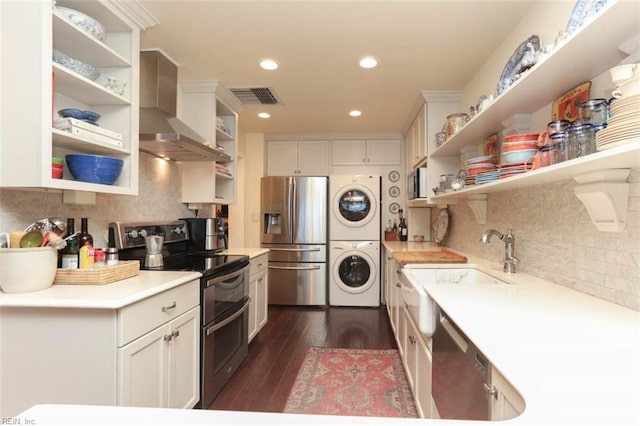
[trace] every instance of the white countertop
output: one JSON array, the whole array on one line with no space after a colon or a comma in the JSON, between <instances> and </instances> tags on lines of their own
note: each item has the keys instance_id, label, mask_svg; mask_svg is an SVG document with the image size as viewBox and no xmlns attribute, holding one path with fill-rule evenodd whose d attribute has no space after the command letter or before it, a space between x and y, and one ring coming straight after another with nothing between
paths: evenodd
<instances>
[{"instance_id":1,"label":"white countertop","mask_svg":"<svg viewBox=\"0 0 640 426\"><path fill-rule=\"evenodd\" d=\"M640 424L640 313L591 296L520 273L509 275L503 273L499 263L468 256L469 264L432 264L408 265L404 273L411 278L411 269L476 267L510 283L510 285L466 285L421 283L434 300L440 305L524 398L526 406L523 414L506 422L510 424L598 424L617 425ZM33 407L16 417L24 422L30 419L39 424L282 424L349 424L353 425L438 424L477 425L475 421L318 416L224 411L150 409L143 408L42 405ZM428 243L384 242L388 249L410 251L440 249Z\"/></svg>"},{"instance_id":2,"label":"white countertop","mask_svg":"<svg viewBox=\"0 0 640 426\"><path fill-rule=\"evenodd\" d=\"M640 312L635 311L522 273L509 275L503 272L501 264L469 256L469 264L431 265L410 265L402 272L415 283L419 283L414 270L421 268L450 268L475 267L511 284L468 285L420 283L434 300L467 335L522 396L526 404L524 413L508 422L514 424L602 424L615 425L640 424Z\"/></svg>"},{"instance_id":3,"label":"white countertop","mask_svg":"<svg viewBox=\"0 0 640 426\"><path fill-rule=\"evenodd\" d=\"M101 285L60 285L56 284L47 289L34 292L10 294L0 292L0 307L41 307L76 308L117 309L202 277L199 272L170 271L149 271L141 270L139 275L109 284Z\"/></svg>"},{"instance_id":4,"label":"white countertop","mask_svg":"<svg viewBox=\"0 0 640 426\"><path fill-rule=\"evenodd\" d=\"M248 256L252 259L258 256L265 254L269 252L269 248L231 248L222 252L222 254L231 255L244 255Z\"/></svg>"}]
</instances>

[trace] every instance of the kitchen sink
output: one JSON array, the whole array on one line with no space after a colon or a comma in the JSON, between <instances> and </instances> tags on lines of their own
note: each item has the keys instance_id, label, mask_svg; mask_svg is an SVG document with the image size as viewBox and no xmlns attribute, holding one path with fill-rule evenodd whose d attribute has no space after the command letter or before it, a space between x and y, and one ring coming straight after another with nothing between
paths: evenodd
<instances>
[{"instance_id":1,"label":"kitchen sink","mask_svg":"<svg viewBox=\"0 0 640 426\"><path fill-rule=\"evenodd\" d=\"M450 285L476 285L505 284L507 283L475 268L455 268L445 269L435 268L431 269L425 268L417 269L404 269L401 278L402 283L401 294L407 309L423 335L430 338L435 331L436 319L434 303L424 288L423 283L432 283Z\"/></svg>"}]
</instances>

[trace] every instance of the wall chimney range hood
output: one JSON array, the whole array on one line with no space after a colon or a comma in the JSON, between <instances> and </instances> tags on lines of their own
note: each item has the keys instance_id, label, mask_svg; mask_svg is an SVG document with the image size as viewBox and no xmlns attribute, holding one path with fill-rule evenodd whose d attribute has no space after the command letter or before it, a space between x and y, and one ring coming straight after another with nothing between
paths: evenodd
<instances>
[{"instance_id":1,"label":"wall chimney range hood","mask_svg":"<svg viewBox=\"0 0 640 426\"><path fill-rule=\"evenodd\" d=\"M176 117L177 93L177 65L167 57L159 50L146 50L140 52L140 104L139 149L162 158L180 161L227 161L230 157L220 149L206 145L207 141L189 126Z\"/></svg>"}]
</instances>

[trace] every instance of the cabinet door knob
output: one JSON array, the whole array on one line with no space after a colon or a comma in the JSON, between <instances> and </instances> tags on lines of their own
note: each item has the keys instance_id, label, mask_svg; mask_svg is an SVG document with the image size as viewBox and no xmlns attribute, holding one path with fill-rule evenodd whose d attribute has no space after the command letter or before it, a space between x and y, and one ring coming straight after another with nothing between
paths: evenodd
<instances>
[{"instance_id":1,"label":"cabinet door knob","mask_svg":"<svg viewBox=\"0 0 640 426\"><path fill-rule=\"evenodd\" d=\"M164 335L164 341L168 342L172 340L173 336L172 334L167 334L169 335Z\"/></svg>"},{"instance_id":2,"label":"cabinet door knob","mask_svg":"<svg viewBox=\"0 0 640 426\"><path fill-rule=\"evenodd\" d=\"M173 338L177 338L179 336L180 332L179 330L174 330L171 334L171 335Z\"/></svg>"}]
</instances>

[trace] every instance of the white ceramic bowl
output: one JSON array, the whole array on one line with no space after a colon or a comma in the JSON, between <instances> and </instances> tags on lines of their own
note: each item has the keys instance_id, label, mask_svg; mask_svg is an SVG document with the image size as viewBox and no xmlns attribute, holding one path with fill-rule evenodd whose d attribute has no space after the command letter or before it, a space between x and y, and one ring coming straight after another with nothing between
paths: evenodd
<instances>
[{"instance_id":1,"label":"white ceramic bowl","mask_svg":"<svg viewBox=\"0 0 640 426\"><path fill-rule=\"evenodd\" d=\"M37 291L48 288L52 285L55 278L57 263L57 251L52 247L39 247L35 248L0 248L0 287L4 293L23 293Z\"/></svg>"},{"instance_id":2,"label":"white ceramic bowl","mask_svg":"<svg viewBox=\"0 0 640 426\"><path fill-rule=\"evenodd\" d=\"M626 98L640 94L640 75L631 78L618 85L613 92L613 96L616 98Z\"/></svg>"},{"instance_id":3,"label":"white ceramic bowl","mask_svg":"<svg viewBox=\"0 0 640 426\"><path fill-rule=\"evenodd\" d=\"M105 31L103 26L98 21L76 10L63 7L56 7L57 10L68 20L73 24L102 42L105 38Z\"/></svg>"},{"instance_id":4,"label":"white ceramic bowl","mask_svg":"<svg viewBox=\"0 0 640 426\"><path fill-rule=\"evenodd\" d=\"M613 84L618 85L630 79L636 75L640 74L640 64L633 63L631 64L626 64L617 66L610 69L609 71Z\"/></svg>"},{"instance_id":5,"label":"white ceramic bowl","mask_svg":"<svg viewBox=\"0 0 640 426\"><path fill-rule=\"evenodd\" d=\"M61 65L70 70L79 74L88 79L92 80L96 80L100 76L100 72L94 67L76 59L72 58L65 54L59 51L55 50L53 52L53 61Z\"/></svg>"}]
</instances>

